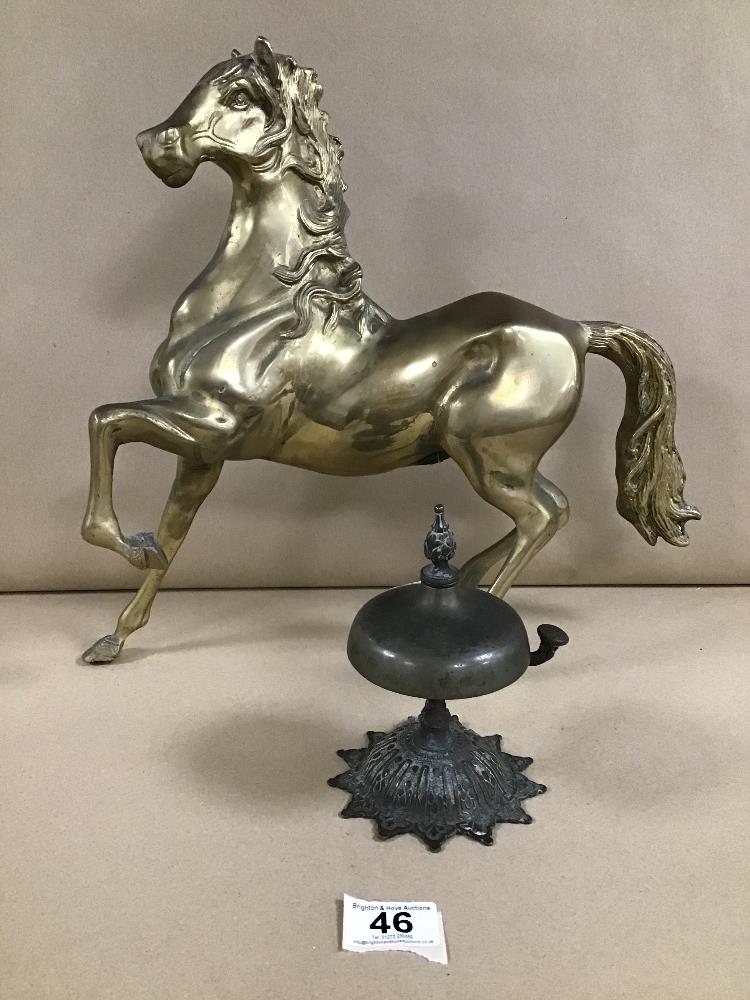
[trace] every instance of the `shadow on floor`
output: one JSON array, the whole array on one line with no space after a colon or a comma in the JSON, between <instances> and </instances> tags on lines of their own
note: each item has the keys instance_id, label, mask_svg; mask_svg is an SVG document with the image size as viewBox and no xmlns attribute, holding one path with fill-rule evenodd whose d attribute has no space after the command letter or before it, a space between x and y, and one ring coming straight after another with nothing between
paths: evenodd
<instances>
[{"instance_id":1,"label":"shadow on floor","mask_svg":"<svg viewBox=\"0 0 750 1000\"><path fill-rule=\"evenodd\" d=\"M343 807L344 801L338 802L326 785L326 779L344 770L343 764L336 756L336 725L324 718L315 719L287 714L267 714L244 710L237 710L217 717L201 728L179 733L167 752L168 761L204 793L233 806L251 811L260 799L267 806L291 809L302 799L314 800L330 794L332 810Z\"/></svg>"},{"instance_id":2,"label":"shadow on floor","mask_svg":"<svg viewBox=\"0 0 750 1000\"><path fill-rule=\"evenodd\" d=\"M717 768L730 748L717 748L714 737L694 718L672 716L638 701L583 715L563 727L553 743L537 750L538 778L579 800L582 809L594 802L623 814L641 814L667 802L694 801L695 796L708 795L715 789ZM219 715L205 726L178 734L167 752L168 761L203 793L249 812L261 799L265 807L292 810L303 800L317 800L329 794L325 781L345 768L334 754L340 743L336 723L328 719L240 710ZM331 799L332 811L345 804Z\"/></svg>"},{"instance_id":3,"label":"shadow on floor","mask_svg":"<svg viewBox=\"0 0 750 1000\"><path fill-rule=\"evenodd\" d=\"M558 786L562 783L583 796L582 807L594 800L625 813L644 813L667 802L689 802L702 795L711 795L717 784L717 773L732 751L730 746L721 747L717 744L715 727L709 728L702 719L686 715L683 709L631 700L571 718L559 732L556 742L537 754L541 779Z\"/></svg>"}]
</instances>

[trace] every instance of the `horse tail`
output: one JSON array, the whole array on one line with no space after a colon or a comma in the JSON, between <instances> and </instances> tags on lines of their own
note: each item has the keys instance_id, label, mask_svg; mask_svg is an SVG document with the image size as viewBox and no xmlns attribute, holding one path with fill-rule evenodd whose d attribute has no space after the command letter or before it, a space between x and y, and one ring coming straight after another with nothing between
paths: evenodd
<instances>
[{"instance_id":1,"label":"horse tail","mask_svg":"<svg viewBox=\"0 0 750 1000\"><path fill-rule=\"evenodd\" d=\"M676 382L674 369L668 355L656 341L641 331L605 322L581 324L588 333L588 351L612 360L622 371L626 385L625 411L617 433L616 446L616 475L618 483L617 510L624 518L632 523L649 544L654 545L659 537L674 545L688 545L685 522L702 517L698 510L684 501L683 494L685 475L682 462L674 441L676 406Z\"/></svg>"}]
</instances>

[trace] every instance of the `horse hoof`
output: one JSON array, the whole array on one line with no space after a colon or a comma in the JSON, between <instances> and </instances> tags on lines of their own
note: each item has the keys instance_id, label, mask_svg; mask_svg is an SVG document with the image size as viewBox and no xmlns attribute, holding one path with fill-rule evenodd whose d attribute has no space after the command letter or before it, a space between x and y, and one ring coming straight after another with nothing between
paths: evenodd
<instances>
[{"instance_id":1,"label":"horse hoof","mask_svg":"<svg viewBox=\"0 0 750 1000\"><path fill-rule=\"evenodd\" d=\"M150 532L140 532L126 538L129 548L128 561L138 569L147 570L155 569L166 570L168 566L168 559L155 535Z\"/></svg>"},{"instance_id":2,"label":"horse hoof","mask_svg":"<svg viewBox=\"0 0 750 1000\"><path fill-rule=\"evenodd\" d=\"M88 664L104 664L112 662L118 655L122 647L123 643L114 635L107 635L101 638L82 654L83 661Z\"/></svg>"}]
</instances>

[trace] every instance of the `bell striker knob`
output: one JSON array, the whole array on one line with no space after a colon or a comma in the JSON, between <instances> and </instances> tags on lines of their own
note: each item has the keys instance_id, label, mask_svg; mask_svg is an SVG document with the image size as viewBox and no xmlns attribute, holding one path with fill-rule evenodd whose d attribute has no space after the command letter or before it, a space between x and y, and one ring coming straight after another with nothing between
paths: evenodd
<instances>
[{"instance_id":1,"label":"bell striker knob","mask_svg":"<svg viewBox=\"0 0 750 1000\"><path fill-rule=\"evenodd\" d=\"M436 504L434 508L435 517L424 543L424 555L432 561L422 568L420 576L422 583L435 588L442 588L454 586L458 580L458 570L449 563L456 551L455 536L445 518L445 509L443 504Z\"/></svg>"}]
</instances>

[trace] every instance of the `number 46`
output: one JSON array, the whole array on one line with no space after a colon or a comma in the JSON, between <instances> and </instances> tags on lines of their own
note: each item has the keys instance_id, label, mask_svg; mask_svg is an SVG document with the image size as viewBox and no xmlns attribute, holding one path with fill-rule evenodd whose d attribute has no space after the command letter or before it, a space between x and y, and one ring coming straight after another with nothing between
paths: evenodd
<instances>
[{"instance_id":1,"label":"number 46","mask_svg":"<svg viewBox=\"0 0 750 1000\"><path fill-rule=\"evenodd\" d=\"M393 916L393 928L400 933L410 933L413 929L413 925L410 918L410 913L405 911L400 911ZM385 935L390 929L385 911L381 911L368 927L374 930L379 930Z\"/></svg>"}]
</instances>

